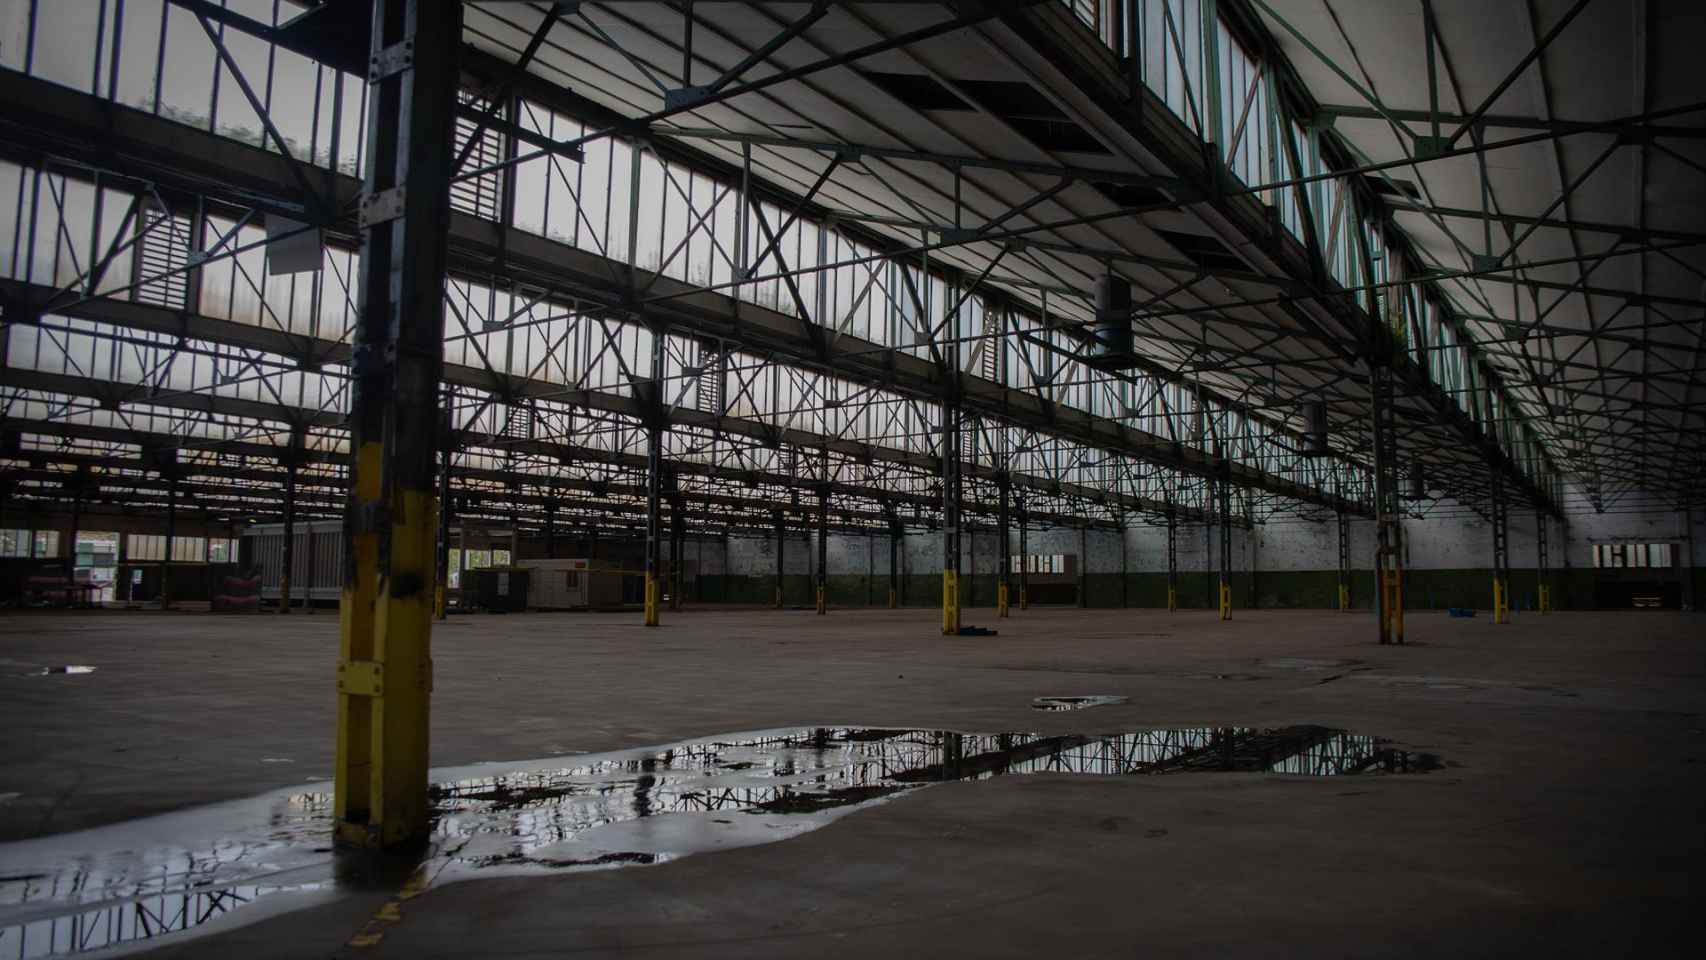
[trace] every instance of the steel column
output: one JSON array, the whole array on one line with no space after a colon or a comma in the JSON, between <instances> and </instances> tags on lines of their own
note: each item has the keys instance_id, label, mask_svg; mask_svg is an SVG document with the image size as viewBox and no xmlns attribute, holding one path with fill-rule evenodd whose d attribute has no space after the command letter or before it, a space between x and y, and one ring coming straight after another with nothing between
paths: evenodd
<instances>
[{"instance_id":1,"label":"steel column","mask_svg":"<svg viewBox=\"0 0 1706 960\"><path fill-rule=\"evenodd\" d=\"M649 370L649 381L646 386L644 404L646 412L647 449L646 458L646 494L647 498L644 601L644 626L658 627L661 587L661 521L663 473L662 455L663 379L666 338L663 329L653 328L651 340L652 346Z\"/></svg>"},{"instance_id":2,"label":"steel column","mask_svg":"<svg viewBox=\"0 0 1706 960\"><path fill-rule=\"evenodd\" d=\"M976 593L975 589L976 579L976 522L974 513L966 512L962 526L962 539L966 554L965 575L962 580L962 607L966 601L975 606Z\"/></svg>"},{"instance_id":3,"label":"steel column","mask_svg":"<svg viewBox=\"0 0 1706 960\"><path fill-rule=\"evenodd\" d=\"M899 566L901 553L900 549L903 529L897 517L890 517L888 606L891 610L897 608L899 603L900 583L900 575Z\"/></svg>"},{"instance_id":4,"label":"steel column","mask_svg":"<svg viewBox=\"0 0 1706 960\"><path fill-rule=\"evenodd\" d=\"M453 512L450 491L450 485L453 451L454 446L448 425L448 403L443 423L444 431L439 453L438 478L438 505L435 546L435 569L434 614L436 618L442 620L447 618L449 571L450 525Z\"/></svg>"},{"instance_id":5,"label":"steel column","mask_svg":"<svg viewBox=\"0 0 1706 960\"><path fill-rule=\"evenodd\" d=\"M1019 549L1020 556L1019 571L1019 607L1021 611L1028 610L1028 582L1029 566L1028 539L1028 516L1024 500L1020 498L1017 507L1020 540Z\"/></svg>"},{"instance_id":6,"label":"steel column","mask_svg":"<svg viewBox=\"0 0 1706 960\"><path fill-rule=\"evenodd\" d=\"M1394 376L1389 364L1371 363L1372 393L1372 419L1374 438L1374 486L1377 523L1377 547L1375 568L1379 622L1379 643L1384 644L1404 644L1402 580L1402 533L1396 467L1397 456L1394 414Z\"/></svg>"},{"instance_id":7,"label":"steel column","mask_svg":"<svg viewBox=\"0 0 1706 960\"><path fill-rule=\"evenodd\" d=\"M1217 450L1219 480L1214 487L1218 527L1219 583L1218 591L1219 619L1226 622L1232 619L1232 600L1231 577L1232 573L1230 473L1230 462L1221 451Z\"/></svg>"},{"instance_id":8,"label":"steel column","mask_svg":"<svg viewBox=\"0 0 1706 960\"><path fill-rule=\"evenodd\" d=\"M1088 522L1080 523L1079 529L1080 535L1080 552L1078 558L1078 605L1080 609L1088 608L1088 542L1087 538Z\"/></svg>"},{"instance_id":9,"label":"steel column","mask_svg":"<svg viewBox=\"0 0 1706 960\"><path fill-rule=\"evenodd\" d=\"M820 481L818 491L817 535L815 581L815 607L817 615L825 615L827 611L827 545L830 485L829 478L829 459L827 446L820 452Z\"/></svg>"},{"instance_id":10,"label":"steel column","mask_svg":"<svg viewBox=\"0 0 1706 960\"><path fill-rule=\"evenodd\" d=\"M1120 584L1121 608L1129 607L1128 572L1128 554L1126 540L1126 523L1123 514L1119 519L1118 533L1120 542L1119 546L1120 554Z\"/></svg>"},{"instance_id":11,"label":"steel column","mask_svg":"<svg viewBox=\"0 0 1706 960\"><path fill-rule=\"evenodd\" d=\"M1491 506L1494 555L1493 570L1493 623L1505 624L1510 623L1508 508L1501 473L1495 466L1491 471L1492 481L1492 501Z\"/></svg>"},{"instance_id":12,"label":"steel column","mask_svg":"<svg viewBox=\"0 0 1706 960\"><path fill-rule=\"evenodd\" d=\"M352 463L344 555L334 801L336 839L360 846L394 848L423 841L429 828L427 786L431 674L430 645L436 509L433 473L438 438L450 167L462 6L416 0L374 0L368 102L366 172L359 221L362 236L349 422Z\"/></svg>"},{"instance_id":13,"label":"steel column","mask_svg":"<svg viewBox=\"0 0 1706 960\"><path fill-rule=\"evenodd\" d=\"M779 610L784 608L785 559L786 522L785 514L781 509L777 509L774 514L774 518L776 534L776 565L775 608Z\"/></svg>"},{"instance_id":14,"label":"steel column","mask_svg":"<svg viewBox=\"0 0 1706 960\"><path fill-rule=\"evenodd\" d=\"M942 436L941 443L943 526L942 631L944 635L958 635L960 628L961 603L959 583L961 503L960 444L960 410L957 393L952 380L942 407Z\"/></svg>"},{"instance_id":15,"label":"steel column","mask_svg":"<svg viewBox=\"0 0 1706 960\"><path fill-rule=\"evenodd\" d=\"M1167 611L1172 612L1178 611L1178 582L1177 525L1175 512L1170 508L1167 514L1166 530L1167 534Z\"/></svg>"},{"instance_id":16,"label":"steel column","mask_svg":"<svg viewBox=\"0 0 1706 960\"><path fill-rule=\"evenodd\" d=\"M311 527L305 539L306 552L305 565L310 585L304 594L304 615L315 615L315 606L312 592L315 576L317 555L315 534Z\"/></svg>"},{"instance_id":17,"label":"steel column","mask_svg":"<svg viewBox=\"0 0 1706 960\"><path fill-rule=\"evenodd\" d=\"M1351 611L1351 591L1350 522L1347 513L1341 507L1336 514L1338 563L1338 610Z\"/></svg>"},{"instance_id":18,"label":"steel column","mask_svg":"<svg viewBox=\"0 0 1706 960\"><path fill-rule=\"evenodd\" d=\"M1010 480L1004 472L998 478L998 563L997 618L1009 617L1011 557L1010 526Z\"/></svg>"},{"instance_id":19,"label":"steel column","mask_svg":"<svg viewBox=\"0 0 1706 960\"><path fill-rule=\"evenodd\" d=\"M77 533L81 523L85 493L93 479L88 467L81 464L73 475L73 504L70 527L62 547L64 557L63 566L66 583L66 600L68 607L72 602L72 587L75 581L76 543ZM172 506L175 502L175 482L169 488L168 515L168 549L173 519ZM32 531L31 538L32 556L34 549L34 539ZM166 559L170 559L169 548ZM162 573L162 584L166 583Z\"/></svg>"},{"instance_id":20,"label":"steel column","mask_svg":"<svg viewBox=\"0 0 1706 960\"><path fill-rule=\"evenodd\" d=\"M286 614L290 613L291 597L291 584L294 561L297 477L301 454L301 444L302 436L300 430L293 430L285 458L286 470L283 510L283 534L281 568L279 613Z\"/></svg>"},{"instance_id":21,"label":"steel column","mask_svg":"<svg viewBox=\"0 0 1706 960\"><path fill-rule=\"evenodd\" d=\"M670 596L669 606L671 610L680 610L684 604L683 585L684 579L685 523L686 519L684 505L679 497L672 497L671 501Z\"/></svg>"},{"instance_id":22,"label":"steel column","mask_svg":"<svg viewBox=\"0 0 1706 960\"><path fill-rule=\"evenodd\" d=\"M176 470L167 473L167 505L164 559L162 565L159 600L162 611L172 609L171 580L170 571L175 552L176 520L177 513L178 481ZM74 564L75 542L75 522L74 524L72 540L68 547L71 564ZM77 496L77 506L80 514L83 493L80 485Z\"/></svg>"},{"instance_id":23,"label":"steel column","mask_svg":"<svg viewBox=\"0 0 1706 960\"><path fill-rule=\"evenodd\" d=\"M1537 608L1539 613L1546 614L1552 613L1549 562L1549 522L1544 510L1536 510L1537 532Z\"/></svg>"}]
</instances>

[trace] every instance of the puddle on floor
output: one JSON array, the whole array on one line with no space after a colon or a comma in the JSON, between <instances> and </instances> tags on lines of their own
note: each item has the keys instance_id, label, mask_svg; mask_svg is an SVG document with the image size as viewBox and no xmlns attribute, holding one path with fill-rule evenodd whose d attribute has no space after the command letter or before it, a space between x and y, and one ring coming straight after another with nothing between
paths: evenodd
<instances>
[{"instance_id":1,"label":"puddle on floor","mask_svg":"<svg viewBox=\"0 0 1706 960\"><path fill-rule=\"evenodd\" d=\"M92 673L97 669L93 666L87 665L62 665L37 668L21 676L43 676L67 674L87 674Z\"/></svg>"},{"instance_id":2,"label":"puddle on floor","mask_svg":"<svg viewBox=\"0 0 1706 960\"><path fill-rule=\"evenodd\" d=\"M1084 709L1099 706L1129 703L1129 697L1106 695L1086 695L1084 696L1048 696L1035 698L1032 702L1033 709L1048 711L1063 711Z\"/></svg>"},{"instance_id":3,"label":"puddle on floor","mask_svg":"<svg viewBox=\"0 0 1706 960\"><path fill-rule=\"evenodd\" d=\"M427 850L415 859L384 858L330 847L332 794L293 789L106 827L0 845L0 958L57 956L222 928L313 904L351 890L395 891L410 875L432 884L493 875L536 874L659 863L694 853L772 842L808 832L850 812L934 783L1043 772L1112 775L1248 770L1318 776L1424 771L1439 766L1433 756L1392 749L1376 738L1313 725L1271 730L1208 726L1097 736L847 728L807 728L763 731L645 749L433 771L434 828Z\"/></svg>"}]
</instances>

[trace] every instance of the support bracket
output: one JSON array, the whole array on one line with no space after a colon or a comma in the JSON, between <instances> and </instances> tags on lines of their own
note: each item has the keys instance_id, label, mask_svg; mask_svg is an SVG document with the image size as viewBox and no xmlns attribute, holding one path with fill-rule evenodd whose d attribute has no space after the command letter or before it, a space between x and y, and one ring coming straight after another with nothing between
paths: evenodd
<instances>
[{"instance_id":1,"label":"support bracket","mask_svg":"<svg viewBox=\"0 0 1706 960\"><path fill-rule=\"evenodd\" d=\"M379 662L358 660L340 662L337 669L338 674L337 687L340 694L378 698L383 696L383 664Z\"/></svg>"},{"instance_id":2,"label":"support bracket","mask_svg":"<svg viewBox=\"0 0 1706 960\"><path fill-rule=\"evenodd\" d=\"M412 69L414 64L414 42L411 36L386 47L370 58L368 77L369 83L375 83L408 69Z\"/></svg>"},{"instance_id":3,"label":"support bracket","mask_svg":"<svg viewBox=\"0 0 1706 960\"><path fill-rule=\"evenodd\" d=\"M383 223L400 218L404 212L406 189L402 184L391 188L364 195L361 199L359 213L359 224L362 229L368 229Z\"/></svg>"}]
</instances>

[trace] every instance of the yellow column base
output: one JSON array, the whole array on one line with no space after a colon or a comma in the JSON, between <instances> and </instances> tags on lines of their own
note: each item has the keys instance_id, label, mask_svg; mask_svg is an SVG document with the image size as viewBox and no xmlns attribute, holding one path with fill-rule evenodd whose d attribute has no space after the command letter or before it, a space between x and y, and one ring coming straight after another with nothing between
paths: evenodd
<instances>
[{"instance_id":1,"label":"yellow column base","mask_svg":"<svg viewBox=\"0 0 1706 960\"><path fill-rule=\"evenodd\" d=\"M1003 582L998 585L997 608L997 614L998 618L1007 618L1009 615L1009 585Z\"/></svg>"},{"instance_id":2,"label":"yellow column base","mask_svg":"<svg viewBox=\"0 0 1706 960\"><path fill-rule=\"evenodd\" d=\"M1549 614L1552 610L1549 585L1541 584L1538 589L1538 609L1541 614Z\"/></svg>"},{"instance_id":3,"label":"yellow column base","mask_svg":"<svg viewBox=\"0 0 1706 960\"><path fill-rule=\"evenodd\" d=\"M819 615L825 615L827 611L826 596L826 588L820 584L816 589L816 613Z\"/></svg>"},{"instance_id":4,"label":"yellow column base","mask_svg":"<svg viewBox=\"0 0 1706 960\"><path fill-rule=\"evenodd\" d=\"M1338 606L1340 611L1348 611L1351 609L1350 600L1350 595L1348 586L1341 583L1338 587Z\"/></svg>"},{"instance_id":5,"label":"yellow column base","mask_svg":"<svg viewBox=\"0 0 1706 960\"><path fill-rule=\"evenodd\" d=\"M898 605L896 591L891 587L888 592L888 608L892 609L896 609Z\"/></svg>"},{"instance_id":6,"label":"yellow column base","mask_svg":"<svg viewBox=\"0 0 1706 960\"><path fill-rule=\"evenodd\" d=\"M1219 620L1228 621L1232 619L1232 595L1230 585L1222 580L1219 589Z\"/></svg>"},{"instance_id":7,"label":"yellow column base","mask_svg":"<svg viewBox=\"0 0 1706 960\"><path fill-rule=\"evenodd\" d=\"M1494 577L1494 624L1506 624L1510 623L1509 590L1507 581L1503 578Z\"/></svg>"},{"instance_id":8,"label":"yellow column base","mask_svg":"<svg viewBox=\"0 0 1706 960\"><path fill-rule=\"evenodd\" d=\"M1392 642L1400 644L1404 642L1402 583L1402 572L1397 570L1380 570L1379 575L1379 587L1381 591L1383 604L1383 625Z\"/></svg>"},{"instance_id":9,"label":"yellow column base","mask_svg":"<svg viewBox=\"0 0 1706 960\"><path fill-rule=\"evenodd\" d=\"M1178 609L1178 594L1176 586L1169 586L1167 590L1167 610L1175 613Z\"/></svg>"},{"instance_id":10,"label":"yellow column base","mask_svg":"<svg viewBox=\"0 0 1706 960\"><path fill-rule=\"evenodd\" d=\"M280 607L280 614L288 614L290 605L290 580L288 576L281 578Z\"/></svg>"},{"instance_id":11,"label":"yellow column base","mask_svg":"<svg viewBox=\"0 0 1706 960\"><path fill-rule=\"evenodd\" d=\"M1021 587L1019 594L1019 608L1021 611L1028 610L1028 587Z\"/></svg>"},{"instance_id":12,"label":"yellow column base","mask_svg":"<svg viewBox=\"0 0 1706 960\"><path fill-rule=\"evenodd\" d=\"M650 627L659 626L659 584L654 575L648 574L646 578L644 598L644 625Z\"/></svg>"},{"instance_id":13,"label":"yellow column base","mask_svg":"<svg viewBox=\"0 0 1706 960\"><path fill-rule=\"evenodd\" d=\"M775 592L774 607L779 610L784 608L783 589L781 586L777 586Z\"/></svg>"},{"instance_id":14,"label":"yellow column base","mask_svg":"<svg viewBox=\"0 0 1706 960\"><path fill-rule=\"evenodd\" d=\"M960 609L958 575L956 571L943 571L942 616L943 614L942 631L944 635L958 635L960 627Z\"/></svg>"},{"instance_id":15,"label":"yellow column base","mask_svg":"<svg viewBox=\"0 0 1706 960\"><path fill-rule=\"evenodd\" d=\"M447 589L445 584L441 582L435 586L434 609L434 614L437 619L445 619L447 610Z\"/></svg>"}]
</instances>

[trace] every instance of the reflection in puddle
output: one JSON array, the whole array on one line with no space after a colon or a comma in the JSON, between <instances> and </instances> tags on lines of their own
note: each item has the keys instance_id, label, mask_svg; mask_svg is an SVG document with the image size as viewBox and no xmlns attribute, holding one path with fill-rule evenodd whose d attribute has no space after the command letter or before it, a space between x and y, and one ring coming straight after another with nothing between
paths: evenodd
<instances>
[{"instance_id":1,"label":"reflection in puddle","mask_svg":"<svg viewBox=\"0 0 1706 960\"><path fill-rule=\"evenodd\" d=\"M1038 697L1032 701L1033 709L1048 711L1057 711L1076 710L1099 706L1129 703L1129 699L1123 696L1101 695L1091 695L1089 696L1060 696Z\"/></svg>"},{"instance_id":2,"label":"reflection in puddle","mask_svg":"<svg viewBox=\"0 0 1706 960\"><path fill-rule=\"evenodd\" d=\"M1313 726L1272 730L1210 727L1096 736L841 728L778 730L616 753L435 771L433 837L422 858L406 861L330 849L331 795L285 792L80 832L0 845L0 958L64 955L198 928L242 908L245 920L300 907L345 890L394 890L413 872L435 882L506 873L534 873L658 863L691 853L771 842L812 830L848 812L933 783L1042 772L1114 775L1226 770L1318 775L1421 771L1438 766L1434 757L1386 748L1376 738Z\"/></svg>"},{"instance_id":3,"label":"reflection in puddle","mask_svg":"<svg viewBox=\"0 0 1706 960\"><path fill-rule=\"evenodd\" d=\"M88 665L64 665L39 668L21 676L45 676L63 674L88 674L94 672L96 667Z\"/></svg>"}]
</instances>

